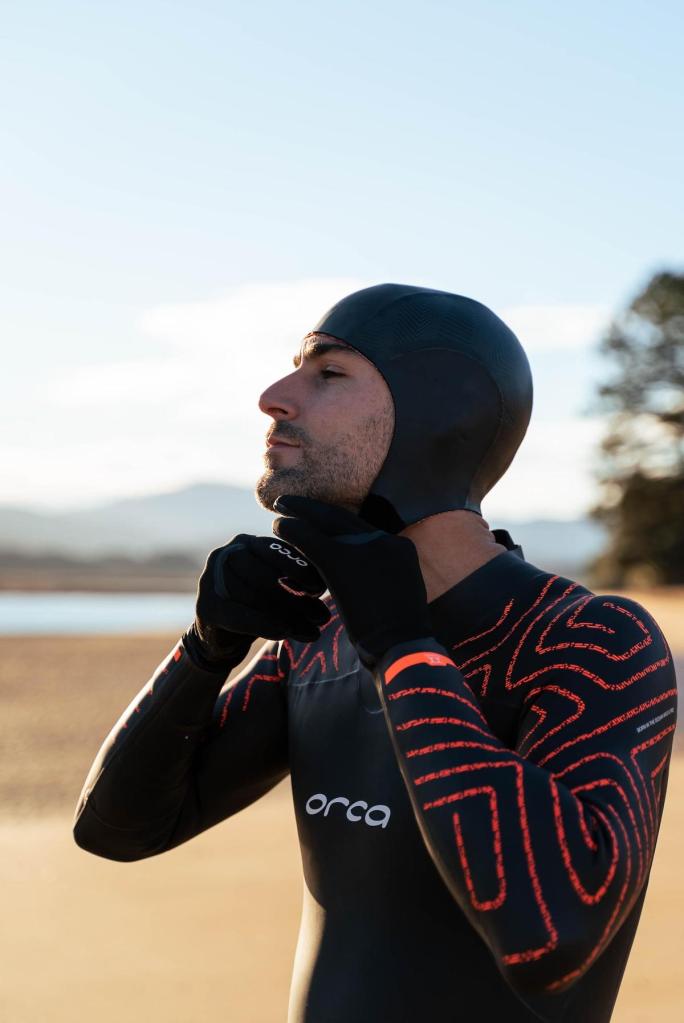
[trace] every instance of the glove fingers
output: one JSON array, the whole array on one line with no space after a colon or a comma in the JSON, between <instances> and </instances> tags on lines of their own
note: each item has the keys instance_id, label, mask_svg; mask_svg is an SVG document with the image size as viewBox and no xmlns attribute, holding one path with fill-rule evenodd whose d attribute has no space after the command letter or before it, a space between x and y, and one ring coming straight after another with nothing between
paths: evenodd
<instances>
[{"instance_id":1,"label":"glove fingers","mask_svg":"<svg viewBox=\"0 0 684 1023\"><path fill-rule=\"evenodd\" d=\"M282 605L283 613L289 619L296 621L307 621L320 626L330 620L331 613L328 607L320 599L306 596L293 596L286 594L284 603Z\"/></svg>"},{"instance_id":2,"label":"glove fingers","mask_svg":"<svg viewBox=\"0 0 684 1023\"><path fill-rule=\"evenodd\" d=\"M234 542L216 551L212 566L214 588L219 596L230 598L233 594L235 580L239 579L249 588L262 590L266 593L277 585L280 579L292 580L291 590L318 597L326 588L325 583L313 565L303 557L299 551L294 551L288 546L268 537L245 537L243 542Z\"/></svg>"},{"instance_id":3,"label":"glove fingers","mask_svg":"<svg viewBox=\"0 0 684 1023\"><path fill-rule=\"evenodd\" d=\"M248 548L247 542L241 543L234 542L210 554L211 563L207 567L210 571L214 591L219 597L229 600L235 596L237 587L241 589L246 585L254 590L270 588L274 583L273 573L267 566L253 556Z\"/></svg>"},{"instance_id":4,"label":"glove fingers","mask_svg":"<svg viewBox=\"0 0 684 1023\"><path fill-rule=\"evenodd\" d=\"M234 548L220 549L212 566L214 589L225 600L245 605L258 604L262 613L267 610L276 618L288 621L309 621L322 626L330 617L330 612L318 598L296 588L299 584L298 580L293 580L294 586L289 586L290 576L282 577L286 580L283 586L273 570L289 563L276 554L277 561L267 563L254 556L245 548ZM326 586L322 581L313 583L314 578L320 580L318 573L307 563L305 571L298 566L296 570L304 575L304 585L313 585L317 591ZM203 614L211 614L210 599L200 608Z\"/></svg>"},{"instance_id":5,"label":"glove fingers","mask_svg":"<svg viewBox=\"0 0 684 1023\"><path fill-rule=\"evenodd\" d=\"M211 588L201 587L197 603L197 613L202 620L230 629L247 632L255 627L254 621L277 623L277 628L285 621L291 627L308 629L327 623L331 612L319 598L306 595L297 596L278 585L278 580L274 578L271 567L250 556L244 549L232 552L221 549L208 567L213 583L213 590L220 594L219 600ZM246 619L246 609L253 609L254 620L251 624L244 624L239 628L236 619L236 609L241 609L237 618L244 623ZM250 578L244 580L236 570L240 558L249 562L242 565L243 570L251 569ZM267 633L262 631L255 634L273 638ZM226 568L230 559L230 571ZM281 632L280 636L290 634Z\"/></svg>"},{"instance_id":6,"label":"glove fingers","mask_svg":"<svg viewBox=\"0 0 684 1023\"><path fill-rule=\"evenodd\" d=\"M310 622L317 625L322 625L330 619L330 612L326 605L318 598L294 595L282 589L272 596L270 604L276 615L289 621L304 622Z\"/></svg>"},{"instance_id":7,"label":"glove fingers","mask_svg":"<svg viewBox=\"0 0 684 1023\"><path fill-rule=\"evenodd\" d=\"M308 523L299 518L289 517L279 517L273 521L272 528L275 535L299 551L306 552L306 556L320 572L320 563L330 546L330 539Z\"/></svg>"},{"instance_id":8,"label":"glove fingers","mask_svg":"<svg viewBox=\"0 0 684 1023\"><path fill-rule=\"evenodd\" d=\"M283 578L292 582L292 589L314 596L318 596L326 590L325 583L316 568L299 552L273 538L258 538L249 548L257 559L269 566L274 576L278 581Z\"/></svg>"},{"instance_id":9,"label":"glove fingers","mask_svg":"<svg viewBox=\"0 0 684 1023\"><path fill-rule=\"evenodd\" d=\"M289 626L306 630L315 629L318 636L318 629L329 621L331 613L327 606L317 598L295 597L285 593L270 600L266 606L255 604L253 591L242 593L237 588L231 600L198 602L198 615L205 622L238 632L249 631L255 622L266 623L276 623L279 627L284 621ZM254 634L270 638L269 634L261 631ZM290 633L280 633L281 637ZM247 615L248 609L252 614Z\"/></svg>"},{"instance_id":10,"label":"glove fingers","mask_svg":"<svg viewBox=\"0 0 684 1023\"><path fill-rule=\"evenodd\" d=\"M295 621L285 618L278 618L271 614L266 615L249 606L235 602L231 602L229 609L230 627L226 631L260 637L266 639L276 639L291 638L301 641L316 641L319 637L319 630L316 625L304 620ZM218 632L222 631L220 622L213 622L210 627Z\"/></svg>"},{"instance_id":11,"label":"glove fingers","mask_svg":"<svg viewBox=\"0 0 684 1023\"><path fill-rule=\"evenodd\" d=\"M325 583L313 565L297 551L268 537L255 537L240 533L223 547L213 550L208 557L198 587L196 610L198 625L214 633L214 639L206 641L221 647L221 632L275 639L290 638L302 641L313 641L319 639L319 628L331 618L330 611L317 596L325 590Z\"/></svg>"},{"instance_id":12,"label":"glove fingers","mask_svg":"<svg viewBox=\"0 0 684 1023\"><path fill-rule=\"evenodd\" d=\"M284 495L277 498L274 505L275 510L287 517L293 517L302 520L328 536L369 532L374 530L373 526L346 509L310 498L296 495Z\"/></svg>"}]
</instances>

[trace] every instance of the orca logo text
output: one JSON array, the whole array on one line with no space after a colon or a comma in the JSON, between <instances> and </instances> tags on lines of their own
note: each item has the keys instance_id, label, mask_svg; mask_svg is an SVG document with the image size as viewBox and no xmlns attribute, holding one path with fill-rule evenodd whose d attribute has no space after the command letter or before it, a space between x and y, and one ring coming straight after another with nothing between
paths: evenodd
<instances>
[{"instance_id":1,"label":"orca logo text","mask_svg":"<svg viewBox=\"0 0 684 1023\"><path fill-rule=\"evenodd\" d=\"M295 555L287 548L276 542L270 543L270 549L275 550L289 559L295 561L295 563L301 567L308 567L307 561L302 558Z\"/></svg>"},{"instance_id":2,"label":"orca logo text","mask_svg":"<svg viewBox=\"0 0 684 1023\"><path fill-rule=\"evenodd\" d=\"M340 796L329 799L324 793L318 793L309 797L305 806L307 814L315 815L323 811L323 816L327 817L332 807L337 803L346 808L345 816L349 821L356 822L363 819L364 823L371 827L386 827L389 821L391 813L389 806L378 804L369 807L368 803L362 800L351 802L345 797Z\"/></svg>"}]
</instances>

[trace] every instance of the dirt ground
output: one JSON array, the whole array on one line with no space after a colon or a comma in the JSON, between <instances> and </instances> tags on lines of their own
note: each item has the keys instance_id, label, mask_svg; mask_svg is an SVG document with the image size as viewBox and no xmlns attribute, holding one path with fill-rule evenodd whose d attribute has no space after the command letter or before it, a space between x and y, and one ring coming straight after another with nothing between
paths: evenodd
<instances>
[{"instance_id":1,"label":"dirt ground","mask_svg":"<svg viewBox=\"0 0 684 1023\"><path fill-rule=\"evenodd\" d=\"M0 879L4 901L0 931L0 1022L5 1023L139 1023L195 1023L206 1018L248 1023L284 1022L302 892L300 863L288 781L241 814L168 853L138 863L118 864L87 854L76 846L70 833L73 810L90 763L109 728L176 641L176 634L139 636L0 637L0 746L3 764L0 780ZM663 824L643 915L613 1018L614 1023L680 1023L684 1001L684 882L681 867L684 851L684 756L674 757ZM680 664L684 666L684 595L630 593L656 616Z\"/></svg>"}]
</instances>

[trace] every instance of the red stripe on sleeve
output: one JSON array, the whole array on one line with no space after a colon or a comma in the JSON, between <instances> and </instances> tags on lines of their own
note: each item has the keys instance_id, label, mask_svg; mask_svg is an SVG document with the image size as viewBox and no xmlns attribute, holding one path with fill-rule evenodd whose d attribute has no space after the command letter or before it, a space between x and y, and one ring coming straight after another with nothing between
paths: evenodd
<instances>
[{"instance_id":1,"label":"red stripe on sleeve","mask_svg":"<svg viewBox=\"0 0 684 1023\"><path fill-rule=\"evenodd\" d=\"M418 652L403 656L391 664L385 673L385 684L389 685L396 676L403 671L413 666L420 664L425 664L435 667L442 667L448 665L455 667L454 661L447 656L433 651L426 651L424 652Z\"/></svg>"}]
</instances>

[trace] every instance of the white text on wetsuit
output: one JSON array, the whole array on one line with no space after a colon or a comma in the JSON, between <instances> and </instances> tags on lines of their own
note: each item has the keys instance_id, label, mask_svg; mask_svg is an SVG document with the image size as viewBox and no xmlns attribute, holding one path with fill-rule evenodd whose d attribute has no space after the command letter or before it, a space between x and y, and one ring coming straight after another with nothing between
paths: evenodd
<instances>
[{"instance_id":1,"label":"white text on wetsuit","mask_svg":"<svg viewBox=\"0 0 684 1023\"><path fill-rule=\"evenodd\" d=\"M345 816L349 821L356 822L362 819L368 826L385 828L390 818L391 812L388 806L381 804L377 804L369 807L368 803L362 800L358 800L352 803L345 797L340 796L329 799L324 793L317 793L308 798L305 808L308 815L315 815L323 811L323 816L327 817L332 807L337 804L347 807ZM358 810L362 812L354 812Z\"/></svg>"}]
</instances>

